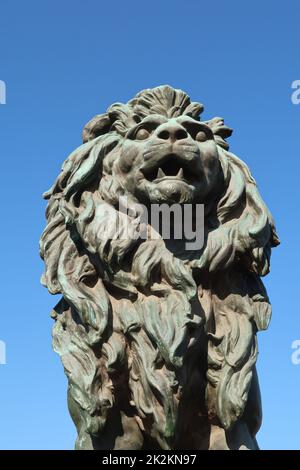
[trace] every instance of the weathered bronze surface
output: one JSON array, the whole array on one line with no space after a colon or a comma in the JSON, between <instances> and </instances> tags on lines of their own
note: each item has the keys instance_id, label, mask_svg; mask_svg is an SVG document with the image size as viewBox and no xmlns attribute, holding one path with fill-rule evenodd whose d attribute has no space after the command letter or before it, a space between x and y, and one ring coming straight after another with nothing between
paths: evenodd
<instances>
[{"instance_id":1,"label":"weathered bronze surface","mask_svg":"<svg viewBox=\"0 0 300 470\"><path fill-rule=\"evenodd\" d=\"M63 294L54 311L53 345L60 355L68 378L68 405L78 432L76 449L257 449L255 436L261 424L260 392L255 367L257 355L257 331L267 329L271 313L270 303L260 277L268 273L272 246L279 244L271 215L260 197L256 184L245 163L228 151L226 139L232 133L220 117L200 122L203 105L191 101L185 93L166 85L141 92L125 105L118 103L111 106L106 113L95 117L84 128L82 145L68 157L57 180L44 197L49 200L47 211L47 226L41 238L41 255L47 265L42 281L51 294ZM188 251L184 240L166 240L155 233L150 220L146 226L146 237L138 236L141 223L139 202L148 208L153 204L205 204L204 247ZM125 196L129 202L130 214L118 210L118 204Z\"/></svg>"}]
</instances>

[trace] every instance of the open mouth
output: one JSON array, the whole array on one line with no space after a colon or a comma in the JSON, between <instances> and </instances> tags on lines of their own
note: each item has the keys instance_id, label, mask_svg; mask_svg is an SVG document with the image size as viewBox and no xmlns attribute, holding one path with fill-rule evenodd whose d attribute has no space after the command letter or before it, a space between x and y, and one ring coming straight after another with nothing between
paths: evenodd
<instances>
[{"instance_id":1,"label":"open mouth","mask_svg":"<svg viewBox=\"0 0 300 470\"><path fill-rule=\"evenodd\" d=\"M141 170L147 180L153 182L159 182L163 180L170 179L183 181L188 183L195 179L195 175L189 169L186 164L179 160L176 155L170 154L157 166L150 168L149 169L145 168Z\"/></svg>"}]
</instances>

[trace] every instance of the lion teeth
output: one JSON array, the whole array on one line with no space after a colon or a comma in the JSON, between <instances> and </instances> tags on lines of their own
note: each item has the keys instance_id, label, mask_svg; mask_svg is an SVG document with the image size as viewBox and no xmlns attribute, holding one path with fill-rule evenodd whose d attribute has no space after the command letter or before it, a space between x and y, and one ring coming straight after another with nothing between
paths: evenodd
<instances>
[{"instance_id":1,"label":"lion teeth","mask_svg":"<svg viewBox=\"0 0 300 470\"><path fill-rule=\"evenodd\" d=\"M176 176L177 176L177 177L182 179L184 175L183 170L184 169L180 168Z\"/></svg>"},{"instance_id":2,"label":"lion teeth","mask_svg":"<svg viewBox=\"0 0 300 470\"><path fill-rule=\"evenodd\" d=\"M157 178L162 178L166 176L162 169L160 168L159 167L157 174Z\"/></svg>"}]
</instances>

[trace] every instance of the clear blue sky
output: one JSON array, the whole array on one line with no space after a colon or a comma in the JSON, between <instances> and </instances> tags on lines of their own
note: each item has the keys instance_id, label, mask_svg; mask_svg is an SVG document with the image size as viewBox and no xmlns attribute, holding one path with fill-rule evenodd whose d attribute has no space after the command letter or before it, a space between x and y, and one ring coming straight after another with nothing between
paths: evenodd
<instances>
[{"instance_id":1,"label":"clear blue sky","mask_svg":"<svg viewBox=\"0 0 300 470\"><path fill-rule=\"evenodd\" d=\"M0 337L7 345L7 364L0 367L0 449L72 449L76 434L66 406L66 380L58 357L51 349L51 321L49 313L56 300L38 283L43 267L38 255L38 240L44 226L44 202L40 196L52 183L67 155L80 144L82 127L94 114L103 112L113 102L126 101L141 89L167 83L187 91L194 100L203 102L206 108L204 117L223 116L235 132L230 140L231 150L248 163L275 218L282 245L273 252L271 275L265 281L273 306L273 318L269 330L259 334L260 354L258 363L265 421L258 437L261 448L300 449L299 410L300 367L291 363L291 342L300 338L299 283L299 163L300 107L291 103L291 83L300 78L299 61L299 28L300 6L298 1L254 0L247 2L234 1L170 0L132 1L62 0L2 0L0 8L0 78L7 84L7 105L0 105L1 204Z\"/></svg>"}]
</instances>

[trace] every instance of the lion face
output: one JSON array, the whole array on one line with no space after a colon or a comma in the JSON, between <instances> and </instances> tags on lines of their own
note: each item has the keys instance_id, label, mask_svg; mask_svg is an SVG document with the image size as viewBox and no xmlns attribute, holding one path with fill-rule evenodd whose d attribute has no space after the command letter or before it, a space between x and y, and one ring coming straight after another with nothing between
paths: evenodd
<instances>
[{"instance_id":1,"label":"lion face","mask_svg":"<svg viewBox=\"0 0 300 470\"><path fill-rule=\"evenodd\" d=\"M140 201L155 203L203 203L216 185L220 167L217 147L212 130L207 125L188 116L182 116L170 119L160 115L150 115L129 129L123 141L123 147L112 168L112 176L119 179L125 191L131 193Z\"/></svg>"}]
</instances>

